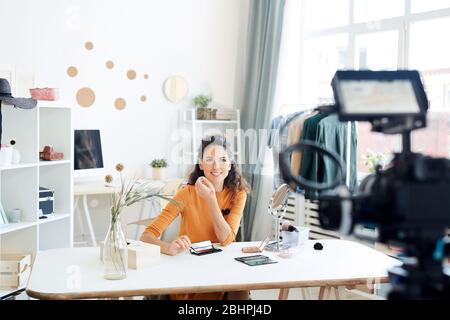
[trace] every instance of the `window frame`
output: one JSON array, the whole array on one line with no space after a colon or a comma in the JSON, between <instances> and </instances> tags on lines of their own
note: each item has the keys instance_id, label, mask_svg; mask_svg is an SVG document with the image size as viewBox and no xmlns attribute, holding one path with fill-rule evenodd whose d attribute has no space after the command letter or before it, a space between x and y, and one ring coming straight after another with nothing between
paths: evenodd
<instances>
[{"instance_id":1,"label":"window frame","mask_svg":"<svg viewBox=\"0 0 450 320\"><path fill-rule=\"evenodd\" d=\"M405 0L404 11L403 16L394 17L373 21L354 23L354 0L349 0L349 20L347 25L317 30L307 30L304 23L306 11L304 10L305 2L302 1L300 15L301 23L300 38L302 51L300 49L300 70L305 70L305 66L308 62L305 58L305 46L307 41L313 39L341 34L348 34L348 51L345 68L350 69L355 69L356 60L355 51L356 37L373 33L389 31L398 31L397 64L397 69L408 69L409 65L411 28L412 24L419 22L428 21L443 18L450 18L450 8L446 8L423 12L412 13L411 8L411 0ZM299 86L300 96L300 104L311 104L317 102L301 100L306 87L303 81L304 76L300 76ZM429 113L443 111L439 109L434 110L430 108ZM398 146L399 148L402 140L398 136ZM357 174L363 174L361 171Z\"/></svg>"}]
</instances>

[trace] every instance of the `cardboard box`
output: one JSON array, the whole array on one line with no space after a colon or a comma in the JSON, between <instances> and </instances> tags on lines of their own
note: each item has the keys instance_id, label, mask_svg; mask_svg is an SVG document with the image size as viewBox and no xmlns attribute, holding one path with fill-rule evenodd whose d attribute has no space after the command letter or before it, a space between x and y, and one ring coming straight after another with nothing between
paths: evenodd
<instances>
[{"instance_id":1,"label":"cardboard box","mask_svg":"<svg viewBox=\"0 0 450 320\"><path fill-rule=\"evenodd\" d=\"M18 288L26 285L27 282L31 272L31 266L27 266L27 267L23 272L17 273L0 273L0 289Z\"/></svg>"},{"instance_id":2,"label":"cardboard box","mask_svg":"<svg viewBox=\"0 0 450 320\"><path fill-rule=\"evenodd\" d=\"M150 266L159 264L160 260L160 246L147 243L139 241L132 242L128 246L128 267L131 269L141 269Z\"/></svg>"},{"instance_id":3,"label":"cardboard box","mask_svg":"<svg viewBox=\"0 0 450 320\"><path fill-rule=\"evenodd\" d=\"M0 273L18 273L22 272L29 266L31 266L31 255L29 254L3 254L1 255L0 256Z\"/></svg>"},{"instance_id":4,"label":"cardboard box","mask_svg":"<svg viewBox=\"0 0 450 320\"><path fill-rule=\"evenodd\" d=\"M139 241L127 239L128 247L128 268L133 269L141 269L153 265L159 264L160 260L160 246L155 245ZM104 241L100 241L100 260L102 261Z\"/></svg>"},{"instance_id":5,"label":"cardboard box","mask_svg":"<svg viewBox=\"0 0 450 320\"><path fill-rule=\"evenodd\" d=\"M31 255L29 254L15 255L17 254L4 254L0 256L0 288L5 289L16 288L24 286L27 282L31 272Z\"/></svg>"}]
</instances>

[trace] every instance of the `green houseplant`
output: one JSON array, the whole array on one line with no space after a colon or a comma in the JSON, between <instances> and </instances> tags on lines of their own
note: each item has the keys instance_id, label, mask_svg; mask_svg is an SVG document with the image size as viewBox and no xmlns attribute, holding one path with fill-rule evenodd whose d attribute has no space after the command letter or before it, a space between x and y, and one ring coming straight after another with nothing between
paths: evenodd
<instances>
[{"instance_id":1,"label":"green houseplant","mask_svg":"<svg viewBox=\"0 0 450 320\"><path fill-rule=\"evenodd\" d=\"M194 98L194 104L197 108L197 119L200 120L204 120L211 119L211 113L209 109L208 110L208 105L212 102L212 98L211 96L203 95L202 94L195 97Z\"/></svg>"},{"instance_id":2,"label":"green houseplant","mask_svg":"<svg viewBox=\"0 0 450 320\"><path fill-rule=\"evenodd\" d=\"M154 159L150 164L150 165L152 168L152 179L155 180L163 180L165 177L165 168L168 167L168 161L165 159Z\"/></svg>"}]
</instances>

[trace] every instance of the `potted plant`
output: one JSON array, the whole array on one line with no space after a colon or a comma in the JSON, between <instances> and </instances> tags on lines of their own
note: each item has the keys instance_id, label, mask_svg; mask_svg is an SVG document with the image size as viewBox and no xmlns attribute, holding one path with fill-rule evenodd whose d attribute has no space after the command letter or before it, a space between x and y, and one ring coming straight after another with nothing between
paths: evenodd
<instances>
[{"instance_id":1,"label":"potted plant","mask_svg":"<svg viewBox=\"0 0 450 320\"><path fill-rule=\"evenodd\" d=\"M379 165L383 168L388 162L389 154L385 152L376 152L369 149L366 150L366 151L361 157L365 166L366 166L370 174L371 173L375 173L377 165Z\"/></svg>"},{"instance_id":2,"label":"potted plant","mask_svg":"<svg viewBox=\"0 0 450 320\"><path fill-rule=\"evenodd\" d=\"M163 180L165 177L165 169L168 165L168 163L166 159L154 159L150 164L150 165L152 168L152 179L155 180Z\"/></svg>"},{"instance_id":3,"label":"potted plant","mask_svg":"<svg viewBox=\"0 0 450 320\"><path fill-rule=\"evenodd\" d=\"M212 96L201 95L197 95L194 99L194 104L197 108L197 119L200 120L204 120L211 119L210 113L208 109L208 105L210 104L212 100Z\"/></svg>"}]
</instances>

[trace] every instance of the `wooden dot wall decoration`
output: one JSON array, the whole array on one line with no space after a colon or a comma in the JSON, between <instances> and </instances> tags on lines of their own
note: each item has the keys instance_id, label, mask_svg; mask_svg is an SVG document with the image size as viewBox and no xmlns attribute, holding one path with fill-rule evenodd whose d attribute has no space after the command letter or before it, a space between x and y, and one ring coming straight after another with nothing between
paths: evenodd
<instances>
[{"instance_id":1,"label":"wooden dot wall decoration","mask_svg":"<svg viewBox=\"0 0 450 320\"><path fill-rule=\"evenodd\" d=\"M119 110L123 110L126 106L126 101L122 98L117 98L115 101L115 108Z\"/></svg>"},{"instance_id":2,"label":"wooden dot wall decoration","mask_svg":"<svg viewBox=\"0 0 450 320\"><path fill-rule=\"evenodd\" d=\"M67 70L67 74L71 77L76 77L78 73L78 71L76 67L72 66L70 66Z\"/></svg>"},{"instance_id":3,"label":"wooden dot wall decoration","mask_svg":"<svg viewBox=\"0 0 450 320\"><path fill-rule=\"evenodd\" d=\"M94 46L95 45L91 42L89 41L85 43L85 48L88 50L92 50Z\"/></svg>"},{"instance_id":4,"label":"wooden dot wall decoration","mask_svg":"<svg viewBox=\"0 0 450 320\"><path fill-rule=\"evenodd\" d=\"M95 95L94 91L90 88L86 87L79 89L76 95L76 99L79 105L83 107L89 107L93 105L95 101Z\"/></svg>"},{"instance_id":5,"label":"wooden dot wall decoration","mask_svg":"<svg viewBox=\"0 0 450 320\"><path fill-rule=\"evenodd\" d=\"M127 75L128 79L133 80L136 78L136 71L132 70L129 70L127 73Z\"/></svg>"},{"instance_id":6,"label":"wooden dot wall decoration","mask_svg":"<svg viewBox=\"0 0 450 320\"><path fill-rule=\"evenodd\" d=\"M110 60L106 62L106 67L109 69L113 69L114 65L113 61L110 61Z\"/></svg>"}]
</instances>

